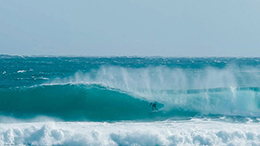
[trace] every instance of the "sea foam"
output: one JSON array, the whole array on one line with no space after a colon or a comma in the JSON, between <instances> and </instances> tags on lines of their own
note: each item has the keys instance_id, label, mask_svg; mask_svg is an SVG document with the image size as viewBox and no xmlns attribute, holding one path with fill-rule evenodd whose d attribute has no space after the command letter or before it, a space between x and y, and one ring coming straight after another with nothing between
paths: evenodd
<instances>
[{"instance_id":1,"label":"sea foam","mask_svg":"<svg viewBox=\"0 0 260 146\"><path fill-rule=\"evenodd\" d=\"M245 124L225 123L225 124L213 121L190 120L192 121L181 121L175 122L171 121L157 122L148 123L150 122L141 123L137 122L122 122L110 123L102 122L104 123L96 122L62 122L30 123L2 124L0 126L0 133L1 137L0 142L1 145L73 145L110 145L114 146L121 145L260 145L260 133L258 129L260 128L258 123Z\"/></svg>"}]
</instances>

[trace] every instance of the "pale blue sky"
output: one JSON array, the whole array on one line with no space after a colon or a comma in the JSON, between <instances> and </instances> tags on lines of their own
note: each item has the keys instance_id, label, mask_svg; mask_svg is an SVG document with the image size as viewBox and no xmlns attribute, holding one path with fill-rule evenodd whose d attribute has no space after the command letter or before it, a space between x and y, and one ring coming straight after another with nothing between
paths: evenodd
<instances>
[{"instance_id":1,"label":"pale blue sky","mask_svg":"<svg viewBox=\"0 0 260 146\"><path fill-rule=\"evenodd\" d=\"M15 1L5 0L0 0L0 54L39 55L63 55L104 56L119 55L130 56L134 55L143 56L206 56L260 56L260 0L219 0L215 1L205 0L109 0L52 0L43 1L35 0L19 0Z\"/></svg>"}]
</instances>

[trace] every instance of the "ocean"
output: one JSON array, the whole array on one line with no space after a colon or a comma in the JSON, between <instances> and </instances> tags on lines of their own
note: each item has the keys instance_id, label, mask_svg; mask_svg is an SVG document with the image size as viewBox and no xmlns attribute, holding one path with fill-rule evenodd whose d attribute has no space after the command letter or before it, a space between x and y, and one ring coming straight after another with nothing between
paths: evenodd
<instances>
[{"instance_id":1,"label":"ocean","mask_svg":"<svg viewBox=\"0 0 260 146\"><path fill-rule=\"evenodd\" d=\"M237 145L260 145L260 109L260 58L246 58L212 57L208 58L162 57L93 57L37 56L20 56L0 55L0 145L113 145L117 146L134 145ZM155 102L159 110L154 113L149 105L151 102Z\"/></svg>"}]
</instances>

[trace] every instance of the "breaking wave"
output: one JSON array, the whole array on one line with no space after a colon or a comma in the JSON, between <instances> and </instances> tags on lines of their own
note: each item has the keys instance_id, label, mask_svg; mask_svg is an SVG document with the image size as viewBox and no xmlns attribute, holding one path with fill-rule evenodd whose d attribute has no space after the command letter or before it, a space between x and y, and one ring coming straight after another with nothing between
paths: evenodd
<instances>
[{"instance_id":1,"label":"breaking wave","mask_svg":"<svg viewBox=\"0 0 260 146\"><path fill-rule=\"evenodd\" d=\"M124 91L95 84L85 85L87 84L67 84L63 85L44 85L27 88L21 88L1 90L0 107L1 114L4 116L9 116L22 119L28 119L40 116L46 116L67 121L109 121L132 120L165 120L165 119L182 117L191 118L195 116L213 116L217 115L222 116L229 115L257 117L260 116L259 111L259 101L260 97L258 94L259 88L256 87L231 89L227 88L197 89L184 90L167 90L158 92L158 90L150 91L150 95L153 91L155 95L162 94L168 94L163 99L157 100L159 111L155 113L151 113L151 109L148 107L150 102L154 101L154 98L143 97L138 93Z\"/></svg>"}]
</instances>

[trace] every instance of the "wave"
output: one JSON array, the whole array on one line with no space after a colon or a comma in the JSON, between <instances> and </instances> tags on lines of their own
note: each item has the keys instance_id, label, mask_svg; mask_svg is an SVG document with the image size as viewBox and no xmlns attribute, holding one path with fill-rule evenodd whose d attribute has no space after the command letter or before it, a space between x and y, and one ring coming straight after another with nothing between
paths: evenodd
<instances>
[{"instance_id":1,"label":"wave","mask_svg":"<svg viewBox=\"0 0 260 146\"><path fill-rule=\"evenodd\" d=\"M67 121L110 121L133 120L142 120L146 121L155 120L161 120L181 118L191 118L195 116L211 116L213 117L217 115L221 116L226 115L232 116L259 117L260 99L259 88L257 87L240 88L232 89L224 88L188 90L185 91L171 90L150 90L148 93L160 98L156 99L148 96L140 96L148 92L143 92L143 94L125 91L96 84L58 84L56 85L44 85L31 87L21 88L4 89L0 90L0 112L2 116L7 116L22 119L31 119L40 116L45 116ZM151 109L148 104L153 101L156 101L159 111L155 113L151 113Z\"/></svg>"},{"instance_id":2,"label":"wave","mask_svg":"<svg viewBox=\"0 0 260 146\"><path fill-rule=\"evenodd\" d=\"M0 107L1 114L5 116L10 116L16 118L24 119L28 119L40 116L46 116L67 121L105 121L128 120L144 120L155 119L157 116L150 114L149 101L144 100L136 98L120 91L111 89L98 85L71 85L49 85L37 86L28 88L1 90ZM158 103L158 107L162 107L162 104Z\"/></svg>"}]
</instances>

